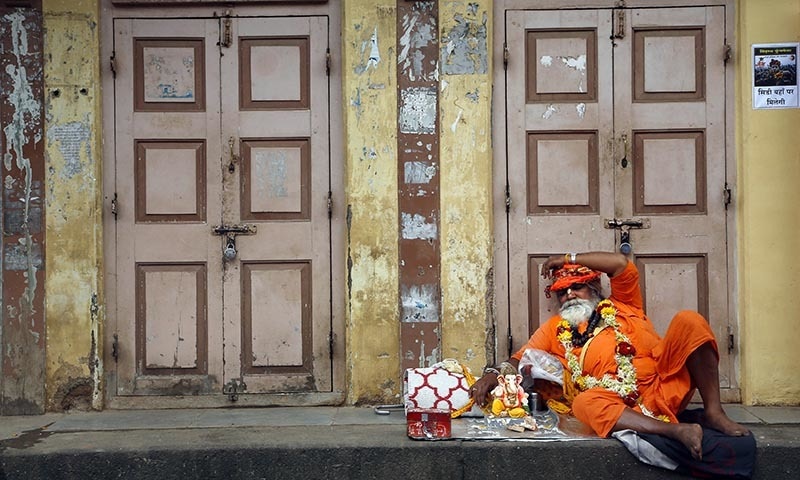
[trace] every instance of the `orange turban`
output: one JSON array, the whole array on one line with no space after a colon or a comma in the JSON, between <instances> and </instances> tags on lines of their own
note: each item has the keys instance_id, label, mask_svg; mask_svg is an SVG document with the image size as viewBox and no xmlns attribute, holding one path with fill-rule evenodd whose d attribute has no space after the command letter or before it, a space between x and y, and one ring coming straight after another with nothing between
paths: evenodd
<instances>
[{"instance_id":1,"label":"orange turban","mask_svg":"<svg viewBox=\"0 0 800 480\"><path fill-rule=\"evenodd\" d=\"M546 287L544 291L547 298L550 298L550 292L564 289L577 283L588 283L599 278L601 273L591 269L582 265L566 263L559 269L554 271L553 274L554 281L551 285Z\"/></svg>"}]
</instances>

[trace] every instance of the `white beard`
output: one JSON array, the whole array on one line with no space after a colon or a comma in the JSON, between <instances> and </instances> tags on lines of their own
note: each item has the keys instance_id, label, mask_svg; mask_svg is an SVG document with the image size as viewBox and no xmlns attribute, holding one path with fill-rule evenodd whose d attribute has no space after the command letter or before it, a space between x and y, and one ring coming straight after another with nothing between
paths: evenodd
<instances>
[{"instance_id":1,"label":"white beard","mask_svg":"<svg viewBox=\"0 0 800 480\"><path fill-rule=\"evenodd\" d=\"M568 301L563 304L560 309L560 316L570 324L571 326L576 327L582 323L588 321L592 313L596 308L600 300L598 297L594 296L590 299L582 299L576 298Z\"/></svg>"}]
</instances>

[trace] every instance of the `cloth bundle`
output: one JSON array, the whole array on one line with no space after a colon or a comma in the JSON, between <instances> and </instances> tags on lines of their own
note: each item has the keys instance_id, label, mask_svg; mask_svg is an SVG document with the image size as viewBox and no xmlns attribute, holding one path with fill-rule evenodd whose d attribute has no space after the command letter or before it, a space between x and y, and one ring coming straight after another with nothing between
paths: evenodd
<instances>
[{"instance_id":1,"label":"cloth bundle","mask_svg":"<svg viewBox=\"0 0 800 480\"><path fill-rule=\"evenodd\" d=\"M451 359L447 359L430 367L410 368L405 371L404 378L404 402L406 413L411 409L435 409L448 411L454 419L459 416L483 417L483 413L471 398L469 390L476 380L468 368Z\"/></svg>"}]
</instances>

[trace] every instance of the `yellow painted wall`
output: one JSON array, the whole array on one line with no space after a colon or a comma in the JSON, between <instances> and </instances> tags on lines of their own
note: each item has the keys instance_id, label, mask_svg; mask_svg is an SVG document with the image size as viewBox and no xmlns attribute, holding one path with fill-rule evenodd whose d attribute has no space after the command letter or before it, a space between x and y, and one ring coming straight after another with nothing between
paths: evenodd
<instances>
[{"instance_id":1,"label":"yellow painted wall","mask_svg":"<svg viewBox=\"0 0 800 480\"><path fill-rule=\"evenodd\" d=\"M396 35L396 13L395 0L343 0L342 53L345 154L345 184L347 208L346 259L347 276L346 289L347 383L348 403L396 403L401 389L399 319L397 150ZM368 62L374 34L380 54L380 61Z\"/></svg>"},{"instance_id":2,"label":"yellow painted wall","mask_svg":"<svg viewBox=\"0 0 800 480\"><path fill-rule=\"evenodd\" d=\"M800 150L797 141L800 130L800 109L752 110L752 43L800 42L800 0L743 0L737 4L737 123L736 136L738 187L736 196L740 289L739 293L742 401L746 404L800 404L800 371L795 353L800 342L800 307L796 295L800 285L800 211Z\"/></svg>"},{"instance_id":3,"label":"yellow painted wall","mask_svg":"<svg viewBox=\"0 0 800 480\"><path fill-rule=\"evenodd\" d=\"M47 201L47 402L49 410L86 405L101 408L102 342L102 234L101 149L98 0L44 0L45 46ZM347 208L346 265L347 403L395 403L401 392L398 291L397 108L396 0L342 0L342 63L345 178ZM747 0L736 3L736 136L737 178L736 193L741 369L744 404L800 404L800 375L790 354L800 342L800 306L790 299L800 283L794 264L800 242L800 217L795 206L800 202L800 150L796 145L800 109L755 111L751 107L750 44L800 40L800 0ZM479 370L490 358L492 286L491 149L491 67L484 73L440 76L442 356L456 358ZM440 36L449 30L460 15L488 16L486 27L492 29L492 0L439 2ZM368 62L373 34L378 43L380 62ZM488 44L489 65L494 64Z\"/></svg>"},{"instance_id":4,"label":"yellow painted wall","mask_svg":"<svg viewBox=\"0 0 800 480\"><path fill-rule=\"evenodd\" d=\"M398 241L397 102L396 1L344 0L343 7L343 94L345 128L346 188L348 213L347 256L347 339L348 403L397 403L401 394ZM487 66L480 72L448 75L440 72L440 221L442 314L442 358L456 358L478 371L491 359L491 347L485 346L492 328L491 307L492 303L491 132L491 68ZM486 46L476 46L479 52L485 48L485 56L473 60L491 65L491 0L473 2L439 2L440 40L460 22L474 28L485 28ZM373 34L378 44L380 62L368 63Z\"/></svg>"},{"instance_id":5,"label":"yellow painted wall","mask_svg":"<svg viewBox=\"0 0 800 480\"><path fill-rule=\"evenodd\" d=\"M45 115L46 157L46 237L47 247L46 270L46 316L47 338L46 405L48 410L102 407L102 312L103 299L101 286L102 222L100 141L101 137L100 102L98 0L44 0Z\"/></svg>"},{"instance_id":6,"label":"yellow painted wall","mask_svg":"<svg viewBox=\"0 0 800 480\"><path fill-rule=\"evenodd\" d=\"M442 357L455 359L464 363L478 374L486 364L493 364L494 340L492 311L493 299L492 246L492 161L491 138L492 62L492 1L439 2L440 37L443 47L448 41L449 32L468 24L470 30L467 36L486 40L485 46L472 45L478 53L485 49L486 58L471 57L478 73L444 74L440 75L440 155L441 165L440 198L441 220ZM440 61L447 62L446 56L440 55ZM480 67L485 59L485 71Z\"/></svg>"}]
</instances>

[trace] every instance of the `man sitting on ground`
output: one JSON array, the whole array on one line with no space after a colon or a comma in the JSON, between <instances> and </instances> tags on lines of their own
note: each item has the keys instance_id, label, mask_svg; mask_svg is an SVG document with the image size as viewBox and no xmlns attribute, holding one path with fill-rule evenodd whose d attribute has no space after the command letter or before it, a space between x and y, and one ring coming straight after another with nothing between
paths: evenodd
<instances>
[{"instance_id":1,"label":"man sitting on ground","mask_svg":"<svg viewBox=\"0 0 800 480\"><path fill-rule=\"evenodd\" d=\"M554 292L561 306L559 313L537 329L526 345L507 361L516 368L526 349L539 349L556 356L564 367L564 390L577 389L571 405L575 416L603 438L616 431L631 429L640 433L661 435L678 441L698 460L703 456L703 427L713 429L730 436L750 435L746 428L730 419L723 410L720 398L717 343L707 321L695 311L680 311L675 316L662 340L643 310L638 270L624 255L605 251L550 257L542 266L541 275L554 281L545 291L548 297ZM698 423L679 423L677 416L687 407L696 387L699 391L705 408ZM495 375L485 375L472 387L472 396L479 405L486 405L487 395L497 383ZM601 297L600 272L610 276L611 294L607 300Z\"/></svg>"}]
</instances>

